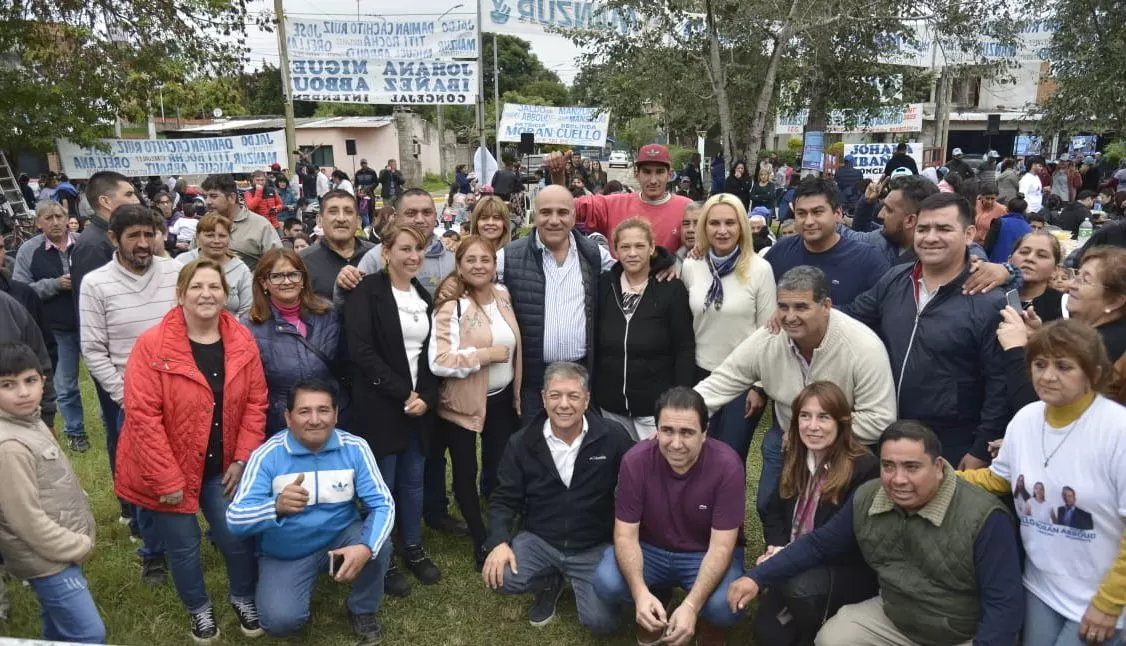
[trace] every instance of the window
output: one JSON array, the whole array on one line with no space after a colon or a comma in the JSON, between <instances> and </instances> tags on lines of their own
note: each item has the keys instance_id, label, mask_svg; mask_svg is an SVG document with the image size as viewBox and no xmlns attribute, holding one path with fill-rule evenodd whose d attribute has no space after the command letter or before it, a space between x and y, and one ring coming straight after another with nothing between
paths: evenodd
<instances>
[{"instance_id":1,"label":"window","mask_svg":"<svg viewBox=\"0 0 1126 646\"><path fill-rule=\"evenodd\" d=\"M327 167L331 168L335 167L333 146L299 146L302 155L308 155L311 163L318 167Z\"/></svg>"}]
</instances>

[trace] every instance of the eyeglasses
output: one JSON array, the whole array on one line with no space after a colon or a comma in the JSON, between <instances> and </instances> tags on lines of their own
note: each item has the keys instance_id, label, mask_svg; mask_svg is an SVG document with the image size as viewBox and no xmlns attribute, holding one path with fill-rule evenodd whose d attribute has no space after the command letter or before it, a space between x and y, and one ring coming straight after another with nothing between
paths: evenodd
<instances>
[{"instance_id":1,"label":"eyeglasses","mask_svg":"<svg viewBox=\"0 0 1126 646\"><path fill-rule=\"evenodd\" d=\"M302 281L305 272L299 271L289 271L291 272L269 273L267 275L267 279L271 285L280 285L286 282L298 283Z\"/></svg>"}]
</instances>

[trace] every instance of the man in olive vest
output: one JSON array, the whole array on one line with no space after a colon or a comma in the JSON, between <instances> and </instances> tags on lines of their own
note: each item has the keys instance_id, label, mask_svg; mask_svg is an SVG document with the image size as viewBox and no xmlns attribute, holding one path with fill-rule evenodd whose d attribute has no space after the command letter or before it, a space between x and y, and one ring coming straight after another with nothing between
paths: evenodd
<instances>
[{"instance_id":1,"label":"man in olive vest","mask_svg":"<svg viewBox=\"0 0 1126 646\"><path fill-rule=\"evenodd\" d=\"M879 577L880 595L861 603L845 606L822 627L816 638L816 646L1013 646L1024 618L1024 600L1015 527L999 499L960 480L943 457L939 438L929 427L912 420L900 420L887 427L880 439L881 481L862 484L853 497L829 522L790 544L732 584L727 597L733 611L740 611L765 587L782 582L810 568L857 549Z\"/></svg>"}]
</instances>

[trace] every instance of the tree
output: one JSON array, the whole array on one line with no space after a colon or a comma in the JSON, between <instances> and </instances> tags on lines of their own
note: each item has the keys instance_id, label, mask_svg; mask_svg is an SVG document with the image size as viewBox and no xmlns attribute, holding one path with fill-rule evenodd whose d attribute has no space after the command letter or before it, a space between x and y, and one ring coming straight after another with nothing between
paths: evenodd
<instances>
[{"instance_id":1,"label":"tree","mask_svg":"<svg viewBox=\"0 0 1126 646\"><path fill-rule=\"evenodd\" d=\"M247 112L252 115L276 115L284 113L284 98L280 68L265 62L262 68L242 75L241 84L245 92ZM299 101L294 101L294 111L296 118L312 117L318 106L317 102Z\"/></svg>"},{"instance_id":2,"label":"tree","mask_svg":"<svg viewBox=\"0 0 1126 646\"><path fill-rule=\"evenodd\" d=\"M0 149L39 151L52 151L56 137L65 137L81 144L91 144L95 138L111 133L116 117L128 109L151 111L156 99L156 88L189 78L227 78L236 74L245 51L246 1L216 2L209 0L90 0L83 2L53 2L37 1L0 4L0 52L7 52L7 60L0 64L0 96L4 97L5 109L0 112Z\"/></svg>"},{"instance_id":3,"label":"tree","mask_svg":"<svg viewBox=\"0 0 1126 646\"><path fill-rule=\"evenodd\" d=\"M1049 77L1057 86L1044 105L1039 129L1043 133L1090 131L1098 132L1113 131L1121 134L1126 128L1126 102L1122 101L1121 75L1126 66L1126 32L1121 28L1122 5L1114 0L1070 0L1052 4L1056 26L1048 52L1050 60Z\"/></svg>"},{"instance_id":4,"label":"tree","mask_svg":"<svg viewBox=\"0 0 1126 646\"><path fill-rule=\"evenodd\" d=\"M647 116L639 116L631 119L623 126L616 130L617 140L625 144L632 150L637 150L642 146L653 141L656 137L658 132L655 120Z\"/></svg>"},{"instance_id":5,"label":"tree","mask_svg":"<svg viewBox=\"0 0 1126 646\"><path fill-rule=\"evenodd\" d=\"M493 33L483 38L483 78L486 95L491 95L493 90L493 49L495 41L497 48L497 63L499 82L499 93L503 95L508 92L513 91L528 93L527 86L534 83L541 82L553 85L557 88L554 92L562 92L562 96L566 96L567 90L555 73L547 69L536 55L531 52L531 43L514 36Z\"/></svg>"}]
</instances>

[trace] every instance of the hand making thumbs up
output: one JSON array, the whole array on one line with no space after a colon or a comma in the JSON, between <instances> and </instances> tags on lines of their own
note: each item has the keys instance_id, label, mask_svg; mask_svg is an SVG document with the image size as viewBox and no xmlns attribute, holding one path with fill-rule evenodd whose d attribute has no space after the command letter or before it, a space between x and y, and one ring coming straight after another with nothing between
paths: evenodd
<instances>
[{"instance_id":1,"label":"hand making thumbs up","mask_svg":"<svg viewBox=\"0 0 1126 646\"><path fill-rule=\"evenodd\" d=\"M292 515L300 513L304 510L309 499L309 494L302 486L305 474L301 472L293 482L285 486L285 487L276 499L276 512L278 516L283 516Z\"/></svg>"}]
</instances>

